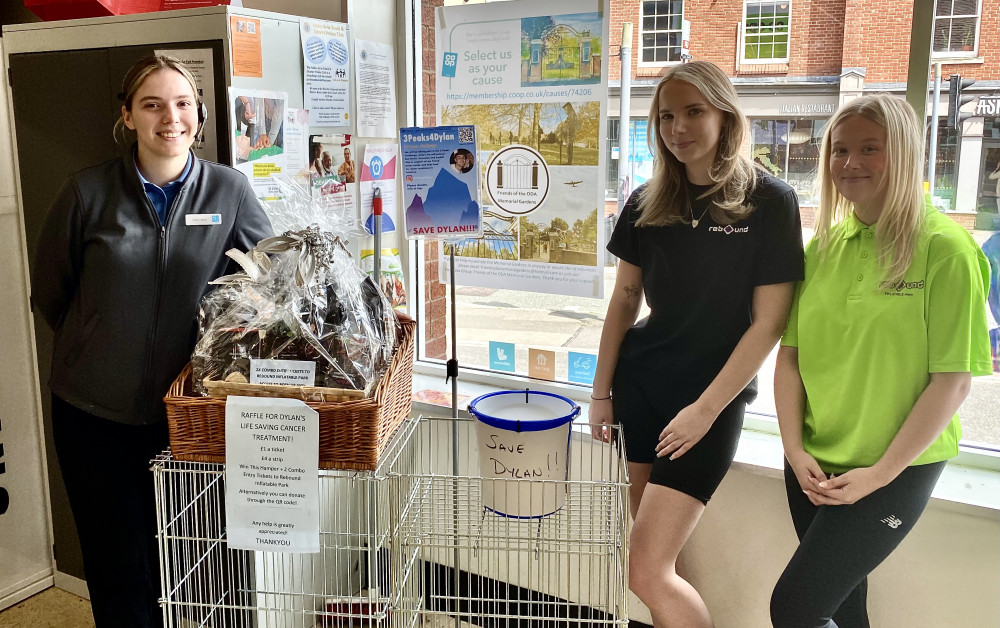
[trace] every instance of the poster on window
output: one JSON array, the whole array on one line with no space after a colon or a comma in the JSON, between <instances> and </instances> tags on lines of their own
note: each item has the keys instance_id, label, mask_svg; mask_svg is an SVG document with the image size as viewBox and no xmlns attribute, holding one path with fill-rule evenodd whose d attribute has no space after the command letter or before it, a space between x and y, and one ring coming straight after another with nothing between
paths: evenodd
<instances>
[{"instance_id":1,"label":"poster on window","mask_svg":"<svg viewBox=\"0 0 1000 628\"><path fill-rule=\"evenodd\" d=\"M603 298L603 281L605 205L604 200L607 72L608 6L604 0L559 0L547 3L513 0L508 2L444 7L438 11L436 24L437 118L438 125L476 125L479 138L478 164L483 204L483 236L457 241L455 267L456 283L463 285ZM449 279L448 257L439 267L441 282Z\"/></svg>"},{"instance_id":2,"label":"poster on window","mask_svg":"<svg viewBox=\"0 0 1000 628\"><path fill-rule=\"evenodd\" d=\"M482 235L480 185L475 157L477 146L475 127L470 125L457 126L401 128L400 133L401 163L404 183L402 195L406 237L412 239L476 240Z\"/></svg>"}]
</instances>

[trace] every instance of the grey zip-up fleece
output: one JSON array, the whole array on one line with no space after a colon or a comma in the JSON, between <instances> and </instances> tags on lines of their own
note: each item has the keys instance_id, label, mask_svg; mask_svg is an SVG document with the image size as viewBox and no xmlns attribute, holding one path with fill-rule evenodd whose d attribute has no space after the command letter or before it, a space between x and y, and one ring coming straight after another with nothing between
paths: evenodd
<instances>
[{"instance_id":1,"label":"grey zip-up fleece","mask_svg":"<svg viewBox=\"0 0 1000 628\"><path fill-rule=\"evenodd\" d=\"M126 424L149 424L166 420L163 398L173 380L188 361L195 341L195 322L201 296L209 289L208 282L224 274L229 260L223 254L232 247L245 252L273 231L245 176L230 167L193 158L192 166L162 225L138 178L131 148L125 157L77 172L69 178L56 197L43 224L31 277L31 302L56 333L49 384L52 392L72 405L97 416Z\"/></svg>"}]
</instances>

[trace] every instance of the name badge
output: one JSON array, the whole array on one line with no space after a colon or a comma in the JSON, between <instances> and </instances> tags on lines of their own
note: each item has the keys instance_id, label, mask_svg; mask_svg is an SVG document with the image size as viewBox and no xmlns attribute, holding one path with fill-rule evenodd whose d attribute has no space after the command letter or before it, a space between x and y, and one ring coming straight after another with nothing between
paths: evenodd
<instances>
[{"instance_id":1,"label":"name badge","mask_svg":"<svg viewBox=\"0 0 1000 628\"><path fill-rule=\"evenodd\" d=\"M208 225L222 225L222 219L221 214L187 214L185 217L185 222L187 226Z\"/></svg>"}]
</instances>

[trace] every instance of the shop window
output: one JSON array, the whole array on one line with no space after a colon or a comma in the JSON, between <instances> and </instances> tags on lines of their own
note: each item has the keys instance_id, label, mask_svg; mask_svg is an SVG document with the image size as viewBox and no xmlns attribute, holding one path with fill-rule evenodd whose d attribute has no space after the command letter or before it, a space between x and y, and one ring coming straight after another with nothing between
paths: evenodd
<instances>
[{"instance_id":1,"label":"shop window","mask_svg":"<svg viewBox=\"0 0 1000 628\"><path fill-rule=\"evenodd\" d=\"M954 209L956 183L958 166L957 159L960 136L959 131L944 124L938 124L937 134L938 132L935 165L935 176L934 195L940 199L939 203L942 209L947 210ZM930 159L929 137L925 147L925 163Z\"/></svg>"},{"instance_id":2,"label":"shop window","mask_svg":"<svg viewBox=\"0 0 1000 628\"><path fill-rule=\"evenodd\" d=\"M625 187L630 192L650 178L652 174L652 167L653 157L649 150L647 132L647 118L633 118L629 124L629 142L630 154L628 180ZM619 177L619 119L608 119L608 151L606 187L606 199L612 200L617 198Z\"/></svg>"},{"instance_id":3,"label":"shop window","mask_svg":"<svg viewBox=\"0 0 1000 628\"><path fill-rule=\"evenodd\" d=\"M606 171L605 192L605 198L610 200L615 199L618 192L619 137L620 123L620 119L614 119L609 117L607 123L607 149L609 157L606 161L607 165Z\"/></svg>"},{"instance_id":4,"label":"shop window","mask_svg":"<svg viewBox=\"0 0 1000 628\"><path fill-rule=\"evenodd\" d=\"M457 354L461 369L460 382L480 382L500 388L549 388L585 400L590 389L580 374L596 353L616 271L613 258L601 258L604 266L596 281L603 281L605 299L566 296L530 291L522 284L504 290L458 284L455 298ZM750 150L755 161L795 188L803 206L816 205L815 192L821 141L826 119L777 117L751 120ZM452 354L451 296L447 286L439 280L443 256L438 243L399 242L401 248L408 248L407 270L413 289L411 311L419 320L419 372L439 375L444 390L444 363ZM598 224L607 232L614 227L613 204L603 201L617 198L618 160L614 158L620 131L617 119L607 119L607 142L596 150L605 151L607 183L603 190L595 188L595 211L577 219L519 220L516 227L527 235L517 243L529 252L543 248L557 252L562 242L578 247L583 239L594 241ZM977 445L994 452L1000 450L1000 435L995 424L997 394L1000 389L1000 356L996 375L973 378L971 395L961 409L965 446ZM679 38L682 2L640 2L641 16L655 18L640 24L640 34L677 31L676 47L664 47L669 56L657 62L655 38L649 63L663 64L679 58ZM413 124L431 126L435 120L435 83L440 68L422 64L421 54L411 60L421 75L401 88L412 90ZM1000 158L1000 124L987 115L984 125L980 205L996 206L996 180L988 179ZM628 125L631 150L630 187L632 191L652 174L652 161L646 141L647 119L635 118ZM951 129L939 129L937 190L954 189L960 137ZM440 0L414 1L414 14L424 18L414 25L415 51L433 52L434 11L424 10L440 4ZM760 393L750 410L756 417L774 417L773 386L774 352L759 371ZM976 222L975 241L985 247L1000 223ZM556 365L545 378L531 377L532 367L541 357ZM449 404L450 396L435 389L414 391ZM491 230L501 232L510 225L487 215ZM980 212L977 221L996 220L997 213ZM656 24L658 18L674 16L677 23ZM577 189L568 184L558 191L563 196ZM990 328L997 329L996 315L991 313ZM809 228L802 230L806 240L813 234ZM777 429L757 422L754 428ZM600 59L596 47L591 58Z\"/></svg>"},{"instance_id":5,"label":"shop window","mask_svg":"<svg viewBox=\"0 0 1000 628\"><path fill-rule=\"evenodd\" d=\"M993 138L991 133L990 139L984 139L982 151L977 203L976 230L993 231L1000 230L1000 141Z\"/></svg>"},{"instance_id":6,"label":"shop window","mask_svg":"<svg viewBox=\"0 0 1000 628\"><path fill-rule=\"evenodd\" d=\"M977 43L981 0L936 0L933 36L933 52L935 56L949 57L964 56L975 56Z\"/></svg>"},{"instance_id":7,"label":"shop window","mask_svg":"<svg viewBox=\"0 0 1000 628\"><path fill-rule=\"evenodd\" d=\"M742 61L748 63L787 63L788 59L791 7L790 2L761 2L748 0L745 4L742 31Z\"/></svg>"},{"instance_id":8,"label":"shop window","mask_svg":"<svg viewBox=\"0 0 1000 628\"><path fill-rule=\"evenodd\" d=\"M668 63L681 62L681 34L683 15L683 0L641 1L640 12L641 53L639 60L640 64L661 65Z\"/></svg>"},{"instance_id":9,"label":"shop window","mask_svg":"<svg viewBox=\"0 0 1000 628\"><path fill-rule=\"evenodd\" d=\"M753 119L751 123L751 160L778 178L786 182L796 190L801 204L812 205L816 203L816 188L820 145L826 121L809 119Z\"/></svg>"}]
</instances>

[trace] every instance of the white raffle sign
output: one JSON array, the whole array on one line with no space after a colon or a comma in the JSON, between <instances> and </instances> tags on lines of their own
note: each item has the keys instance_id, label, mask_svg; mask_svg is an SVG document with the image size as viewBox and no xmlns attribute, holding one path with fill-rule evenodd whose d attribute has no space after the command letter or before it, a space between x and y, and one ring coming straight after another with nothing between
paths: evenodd
<instances>
[{"instance_id":1,"label":"white raffle sign","mask_svg":"<svg viewBox=\"0 0 1000 628\"><path fill-rule=\"evenodd\" d=\"M228 544L230 548L276 552L319 553L318 460L318 413L300 400L229 396L226 405L226 508Z\"/></svg>"}]
</instances>

